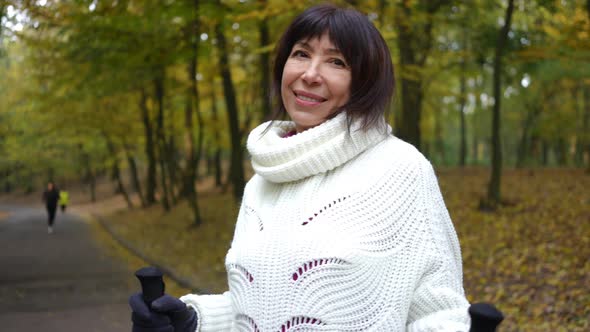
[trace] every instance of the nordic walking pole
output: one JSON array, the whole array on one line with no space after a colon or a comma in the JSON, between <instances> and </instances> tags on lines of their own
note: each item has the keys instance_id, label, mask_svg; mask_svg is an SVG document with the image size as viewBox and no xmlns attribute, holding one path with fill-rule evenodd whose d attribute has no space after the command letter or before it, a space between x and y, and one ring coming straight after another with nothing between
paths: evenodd
<instances>
[{"instance_id":1,"label":"nordic walking pole","mask_svg":"<svg viewBox=\"0 0 590 332\"><path fill-rule=\"evenodd\" d=\"M504 318L503 314L496 308L492 305L487 303L475 303L470 306L468 311L471 317L471 323L470 332L495 332L498 326Z\"/></svg>"},{"instance_id":2,"label":"nordic walking pole","mask_svg":"<svg viewBox=\"0 0 590 332\"><path fill-rule=\"evenodd\" d=\"M151 308L151 303L156 299L164 295L165 289L165 285L163 281L163 274L158 268L154 267L145 267L136 271L135 275L139 280L141 284L142 292L143 299L148 307Z\"/></svg>"}]
</instances>

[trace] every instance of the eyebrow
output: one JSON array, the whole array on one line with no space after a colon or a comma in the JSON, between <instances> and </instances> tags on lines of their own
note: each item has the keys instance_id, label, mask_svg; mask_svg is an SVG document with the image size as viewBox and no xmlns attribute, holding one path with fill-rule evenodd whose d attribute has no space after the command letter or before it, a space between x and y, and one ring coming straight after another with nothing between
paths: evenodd
<instances>
[{"instance_id":1,"label":"eyebrow","mask_svg":"<svg viewBox=\"0 0 590 332\"><path fill-rule=\"evenodd\" d=\"M326 53L334 55L342 55L342 53L339 49L335 48L328 48L327 50L326 48ZM298 45L308 50L310 50L313 48L307 42L303 41L302 42L298 42L294 44L297 45Z\"/></svg>"}]
</instances>

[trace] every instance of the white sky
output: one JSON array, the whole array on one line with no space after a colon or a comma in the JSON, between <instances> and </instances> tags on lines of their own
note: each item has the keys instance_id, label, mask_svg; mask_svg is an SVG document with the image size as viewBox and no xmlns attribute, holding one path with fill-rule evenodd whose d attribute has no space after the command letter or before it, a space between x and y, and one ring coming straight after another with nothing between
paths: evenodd
<instances>
[{"instance_id":1,"label":"white sky","mask_svg":"<svg viewBox=\"0 0 590 332\"><path fill-rule=\"evenodd\" d=\"M7 8L7 17L9 18L13 18L12 20L8 19L4 19L2 23L3 24L9 29L15 31L20 31L24 28L22 22L24 22L26 18L26 16L20 12L15 9L11 4Z\"/></svg>"}]
</instances>

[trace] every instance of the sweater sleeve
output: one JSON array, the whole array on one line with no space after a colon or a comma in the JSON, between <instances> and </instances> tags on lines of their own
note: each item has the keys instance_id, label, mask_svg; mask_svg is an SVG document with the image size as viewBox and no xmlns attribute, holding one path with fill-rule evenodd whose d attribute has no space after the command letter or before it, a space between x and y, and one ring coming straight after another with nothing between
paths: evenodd
<instances>
[{"instance_id":1,"label":"sweater sleeve","mask_svg":"<svg viewBox=\"0 0 590 332\"><path fill-rule=\"evenodd\" d=\"M435 174L430 163L425 160L422 166L425 211L427 216L426 221L430 231L427 249L429 259L421 278L415 290L410 307L407 331L468 331L470 322L468 311L469 304L464 294L462 276L462 267L460 247L456 233L442 197Z\"/></svg>"},{"instance_id":2,"label":"sweater sleeve","mask_svg":"<svg viewBox=\"0 0 590 332\"><path fill-rule=\"evenodd\" d=\"M196 332L223 332L231 330L234 318L234 305L232 296L230 290L220 294L203 295L191 294L186 294L179 299L195 310L198 316L198 327ZM245 205L246 197L250 187L249 182L246 186L234 231L234 236L232 242L232 248L234 243L244 232L244 225Z\"/></svg>"},{"instance_id":3,"label":"sweater sleeve","mask_svg":"<svg viewBox=\"0 0 590 332\"><path fill-rule=\"evenodd\" d=\"M222 293L224 294L204 295L189 294L181 297L180 300L184 302L195 310L198 316L198 327L196 332L219 332L230 331L232 323L233 312L231 296L229 292Z\"/></svg>"}]
</instances>

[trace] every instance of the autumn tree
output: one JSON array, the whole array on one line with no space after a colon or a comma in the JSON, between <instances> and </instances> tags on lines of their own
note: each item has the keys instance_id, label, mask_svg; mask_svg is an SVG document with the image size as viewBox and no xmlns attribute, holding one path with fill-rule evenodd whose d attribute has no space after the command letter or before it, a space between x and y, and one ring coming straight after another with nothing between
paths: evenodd
<instances>
[{"instance_id":1,"label":"autumn tree","mask_svg":"<svg viewBox=\"0 0 590 332\"><path fill-rule=\"evenodd\" d=\"M397 44L399 49L401 80L401 114L399 118L400 122L396 124L396 131L398 136L420 149L421 145L421 137L420 126L423 95L423 68L427 61L433 45L433 30L436 23L435 16L442 8L451 2L446 0L426 1L427 0L413 1L402 0L398 3L395 12L395 21L398 35Z\"/></svg>"},{"instance_id":2,"label":"autumn tree","mask_svg":"<svg viewBox=\"0 0 590 332\"><path fill-rule=\"evenodd\" d=\"M215 36L218 44L219 52L219 69L223 84L223 91L226 105L228 126L230 131L231 143L230 177L232 181L234 199L240 201L243 194L245 183L243 164L243 150L238 107L236 99L236 94L232 77L229 59L229 52L224 32L224 27L223 22L218 22L215 26Z\"/></svg>"},{"instance_id":3,"label":"autumn tree","mask_svg":"<svg viewBox=\"0 0 590 332\"><path fill-rule=\"evenodd\" d=\"M501 184L502 162L501 129L501 102L502 96L501 85L502 61L506 46L511 25L514 8L514 0L508 0L503 25L498 34L494 62L493 89L494 103L492 117L492 154L491 177L489 182L486 202L482 204L487 208L494 208L501 203L501 193L500 188Z\"/></svg>"}]
</instances>

